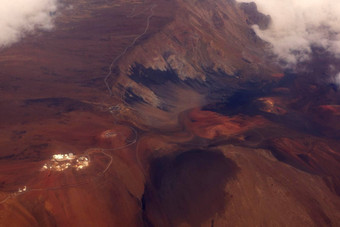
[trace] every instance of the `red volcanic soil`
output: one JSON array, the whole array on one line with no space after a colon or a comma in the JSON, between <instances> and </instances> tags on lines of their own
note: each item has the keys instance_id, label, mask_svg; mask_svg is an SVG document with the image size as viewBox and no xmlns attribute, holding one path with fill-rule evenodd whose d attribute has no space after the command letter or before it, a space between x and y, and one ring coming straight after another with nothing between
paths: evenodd
<instances>
[{"instance_id":1,"label":"red volcanic soil","mask_svg":"<svg viewBox=\"0 0 340 227\"><path fill-rule=\"evenodd\" d=\"M55 30L31 34L13 46L0 50L0 226L266 226L340 226L340 181L339 108L333 88L321 89L316 85L305 85L298 80L291 83L282 82L287 75L277 74L278 68L265 63L265 45L251 30L247 16L234 1L207 0L201 1L182 0L134 1L72 1L72 7L65 7L57 18ZM216 110L206 110L201 106L212 100L227 101L239 88L242 97ZM142 65L136 75L131 74L136 62ZM180 75L178 80L158 76ZM256 23L256 12L251 11L252 23ZM114 84L112 97L107 88Z\"/></svg>"},{"instance_id":2,"label":"red volcanic soil","mask_svg":"<svg viewBox=\"0 0 340 227\"><path fill-rule=\"evenodd\" d=\"M0 142L1 146L0 157L0 226L91 226L95 225L104 226L138 226L142 225L140 206L138 199L143 193L143 175L135 159L133 148L138 136L131 126L118 124L112 115L119 115L119 111L110 113L109 107L121 103L119 99L110 99L104 80L113 59L120 54L137 36L143 32L151 3L135 2L107 2L97 3L89 1L74 1L72 10L63 10L57 20L55 29L50 32L43 32L29 36L11 47L2 50L0 54L1 79L0 92ZM88 167L78 171L72 168L59 172L48 170L41 172L44 164L50 160L53 154L68 154L87 155L92 159ZM165 2L157 8L164 12L164 7L169 9L163 13L156 12L146 36L153 33L170 20L171 5ZM28 187L26 192L18 193L24 186Z\"/></svg>"},{"instance_id":3,"label":"red volcanic soil","mask_svg":"<svg viewBox=\"0 0 340 227\"><path fill-rule=\"evenodd\" d=\"M17 157L1 159L1 204L2 208L1 212L2 220L1 224L22 225L66 226L71 225L92 225L96 224L105 225L109 223L119 226L126 224L136 226L141 224L137 217L133 219L139 211L139 205L133 197L140 197L143 192L142 174L134 159L134 155L130 150L136 139L134 132L127 126L116 126L117 138L110 137L110 145L105 148L92 146L85 150L74 152L78 156L85 156L89 158L89 166L82 169L69 168L62 171L58 171L54 169L44 169L43 166L50 163L51 157L45 160L35 161L30 160L30 156L26 157L22 155L19 161ZM57 153L66 154L71 151L70 147L60 145L57 149L46 149L45 153L55 154ZM106 130L98 136L104 140L101 135L111 132L115 130ZM18 189L27 188L26 192L18 193ZM95 145L103 146L103 140ZM37 155L41 160L44 155Z\"/></svg>"},{"instance_id":4,"label":"red volcanic soil","mask_svg":"<svg viewBox=\"0 0 340 227\"><path fill-rule=\"evenodd\" d=\"M332 137L339 137L340 133L339 131L340 125L340 106L338 105L321 105L316 107L311 110L311 117L312 115L314 121L318 123L320 126L320 130L321 130L326 134Z\"/></svg>"},{"instance_id":5,"label":"red volcanic soil","mask_svg":"<svg viewBox=\"0 0 340 227\"><path fill-rule=\"evenodd\" d=\"M257 127L263 127L267 122L263 117L259 116L252 117L241 115L234 116L230 117L221 115L217 113L209 111L202 111L198 109L195 109L189 113L189 118L187 123L188 127L194 134L203 138L212 139L223 136L224 137L233 136Z\"/></svg>"},{"instance_id":6,"label":"red volcanic soil","mask_svg":"<svg viewBox=\"0 0 340 227\"><path fill-rule=\"evenodd\" d=\"M327 175L332 175L334 176L339 175L339 171L338 167L340 159L340 154L337 152L339 148L334 142L326 141L320 139L309 137L303 138L277 138L270 140L270 146L273 153L277 158L290 164L296 167L310 172L321 173Z\"/></svg>"},{"instance_id":7,"label":"red volcanic soil","mask_svg":"<svg viewBox=\"0 0 340 227\"><path fill-rule=\"evenodd\" d=\"M286 102L279 97L262 97L264 98L260 98L256 101L258 101L260 106L260 110L265 112L274 114L279 115L283 115L287 113L287 102Z\"/></svg>"},{"instance_id":8,"label":"red volcanic soil","mask_svg":"<svg viewBox=\"0 0 340 227\"><path fill-rule=\"evenodd\" d=\"M284 74L282 73L275 73L271 74L273 77L277 77L280 78L284 77Z\"/></svg>"}]
</instances>

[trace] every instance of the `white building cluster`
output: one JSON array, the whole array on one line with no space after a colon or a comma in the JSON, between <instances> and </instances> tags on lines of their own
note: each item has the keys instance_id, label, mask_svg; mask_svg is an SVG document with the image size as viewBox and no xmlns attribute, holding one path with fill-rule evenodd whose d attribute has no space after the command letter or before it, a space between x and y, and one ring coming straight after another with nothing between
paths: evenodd
<instances>
[{"instance_id":1,"label":"white building cluster","mask_svg":"<svg viewBox=\"0 0 340 227\"><path fill-rule=\"evenodd\" d=\"M89 159L87 157L81 156L83 157L79 157L76 161L76 164L73 166L78 170L80 170L84 168L89 166Z\"/></svg>"},{"instance_id":2,"label":"white building cluster","mask_svg":"<svg viewBox=\"0 0 340 227\"><path fill-rule=\"evenodd\" d=\"M53 159L56 161L63 161L72 160L76 157L72 154L74 153L71 153L67 154L55 154L53 155Z\"/></svg>"},{"instance_id":3,"label":"white building cluster","mask_svg":"<svg viewBox=\"0 0 340 227\"><path fill-rule=\"evenodd\" d=\"M82 156L78 157L72 153L68 153L70 154L54 154L49 162L44 164L42 168L42 171L47 170L55 171L59 171L60 172L70 168L75 168L76 170L80 170L85 168L89 166L90 161L88 157L86 156Z\"/></svg>"},{"instance_id":4,"label":"white building cluster","mask_svg":"<svg viewBox=\"0 0 340 227\"><path fill-rule=\"evenodd\" d=\"M22 187L24 188L20 188L18 189L18 193L22 193L27 191L27 186Z\"/></svg>"}]
</instances>

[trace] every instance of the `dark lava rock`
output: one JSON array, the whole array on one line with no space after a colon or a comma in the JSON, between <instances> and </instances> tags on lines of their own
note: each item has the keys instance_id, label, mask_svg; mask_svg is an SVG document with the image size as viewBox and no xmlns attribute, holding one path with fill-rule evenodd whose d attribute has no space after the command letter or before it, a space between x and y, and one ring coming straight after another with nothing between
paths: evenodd
<instances>
[{"instance_id":1,"label":"dark lava rock","mask_svg":"<svg viewBox=\"0 0 340 227\"><path fill-rule=\"evenodd\" d=\"M175 156L167 156L156 159L151 163L150 174L150 182L147 183L143 200L144 204L144 210L146 217L148 223L157 226L176 226L181 223L185 222L192 226L198 226L203 222L208 220L217 213L223 213L224 210L231 196L225 191L225 187L228 181L235 178L238 168L236 164L231 160L225 157L222 153L217 151L197 150L191 150Z\"/></svg>"}]
</instances>

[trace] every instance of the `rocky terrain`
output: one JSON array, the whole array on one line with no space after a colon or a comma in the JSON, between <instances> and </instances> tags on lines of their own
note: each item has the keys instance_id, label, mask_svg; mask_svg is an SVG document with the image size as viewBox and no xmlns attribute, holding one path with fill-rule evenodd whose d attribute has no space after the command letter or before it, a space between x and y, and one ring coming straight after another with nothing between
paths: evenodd
<instances>
[{"instance_id":1,"label":"rocky terrain","mask_svg":"<svg viewBox=\"0 0 340 227\"><path fill-rule=\"evenodd\" d=\"M327 78L327 64L337 65L338 60L322 49L314 49L312 58L298 66L296 71L282 69L273 59L268 44L256 36L250 25L257 24L264 30L270 23L270 17L258 12L255 4L243 4L230 0L119 1L63 0L64 6L56 19L55 30L36 32L0 52L0 129L0 226L275 226L340 226L340 145L339 140L340 104L339 87Z\"/></svg>"}]
</instances>

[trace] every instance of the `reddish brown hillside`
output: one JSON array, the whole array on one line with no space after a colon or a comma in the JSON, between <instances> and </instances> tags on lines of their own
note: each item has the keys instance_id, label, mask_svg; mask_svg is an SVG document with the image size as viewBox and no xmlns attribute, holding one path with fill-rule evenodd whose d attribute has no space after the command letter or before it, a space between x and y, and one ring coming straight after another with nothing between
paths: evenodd
<instances>
[{"instance_id":1,"label":"reddish brown hillside","mask_svg":"<svg viewBox=\"0 0 340 227\"><path fill-rule=\"evenodd\" d=\"M307 72L285 72L269 59L268 45L259 39L250 26L259 22L264 29L270 18L257 12L255 4L242 5L232 0L184 0L124 1L64 0L53 30L32 34L12 46L2 49L0 57L0 226L224 226L340 226L340 198L339 87L320 77L324 65L313 59L305 64L315 68ZM324 58L333 63L338 59Z\"/></svg>"}]
</instances>

